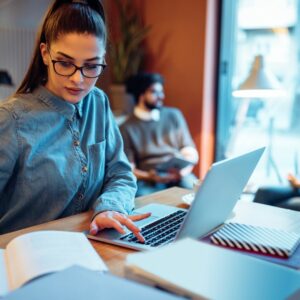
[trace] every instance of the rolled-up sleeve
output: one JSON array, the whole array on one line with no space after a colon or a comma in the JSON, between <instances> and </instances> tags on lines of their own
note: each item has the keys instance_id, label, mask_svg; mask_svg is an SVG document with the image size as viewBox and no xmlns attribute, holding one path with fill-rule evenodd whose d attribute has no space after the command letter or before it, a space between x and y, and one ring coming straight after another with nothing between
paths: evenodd
<instances>
[{"instance_id":1,"label":"rolled-up sleeve","mask_svg":"<svg viewBox=\"0 0 300 300\"><path fill-rule=\"evenodd\" d=\"M108 210L112 210L124 213L130 213L134 208L134 200L136 192L136 180L123 148L123 141L118 127L115 121L107 101L106 100L105 111L107 117L105 127L106 140L105 159L105 167L104 182L101 194L94 204L93 208L95 212L95 215L102 211Z\"/></svg>"}]
</instances>

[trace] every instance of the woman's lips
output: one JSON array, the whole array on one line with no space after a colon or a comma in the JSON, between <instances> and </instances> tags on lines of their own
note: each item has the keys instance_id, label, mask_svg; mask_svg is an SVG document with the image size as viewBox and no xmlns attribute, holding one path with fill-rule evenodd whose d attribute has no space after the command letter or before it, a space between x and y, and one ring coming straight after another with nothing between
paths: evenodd
<instances>
[{"instance_id":1,"label":"woman's lips","mask_svg":"<svg viewBox=\"0 0 300 300\"><path fill-rule=\"evenodd\" d=\"M67 90L69 94L74 95L78 95L83 92L83 89L73 88L67 88L66 86L66 90Z\"/></svg>"}]
</instances>

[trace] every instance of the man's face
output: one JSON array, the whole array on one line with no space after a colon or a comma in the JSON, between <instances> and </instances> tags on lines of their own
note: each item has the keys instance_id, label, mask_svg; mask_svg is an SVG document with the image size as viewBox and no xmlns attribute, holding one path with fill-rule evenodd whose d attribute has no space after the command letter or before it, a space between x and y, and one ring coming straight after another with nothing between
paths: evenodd
<instances>
[{"instance_id":1,"label":"man's face","mask_svg":"<svg viewBox=\"0 0 300 300\"><path fill-rule=\"evenodd\" d=\"M164 98L165 98L163 85L160 83L155 83L149 87L142 96L142 100L144 105L148 110L157 109L163 106L163 102Z\"/></svg>"}]
</instances>

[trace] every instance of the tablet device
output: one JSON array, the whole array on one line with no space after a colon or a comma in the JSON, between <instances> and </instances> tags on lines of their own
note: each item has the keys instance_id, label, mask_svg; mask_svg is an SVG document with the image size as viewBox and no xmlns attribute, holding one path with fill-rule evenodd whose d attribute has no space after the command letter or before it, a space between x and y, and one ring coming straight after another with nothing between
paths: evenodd
<instances>
[{"instance_id":1,"label":"tablet device","mask_svg":"<svg viewBox=\"0 0 300 300\"><path fill-rule=\"evenodd\" d=\"M161 171L166 172L171 169L175 169L180 170L188 166L190 166L196 164L192 162L189 160L184 159L186 158L180 157L172 157L172 158L165 162L160 164L157 168L158 171Z\"/></svg>"}]
</instances>

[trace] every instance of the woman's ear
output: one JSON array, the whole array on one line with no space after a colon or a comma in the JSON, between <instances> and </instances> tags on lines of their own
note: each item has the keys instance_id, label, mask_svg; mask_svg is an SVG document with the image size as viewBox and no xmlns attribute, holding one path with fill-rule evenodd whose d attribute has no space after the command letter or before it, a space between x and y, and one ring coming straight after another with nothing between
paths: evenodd
<instances>
[{"instance_id":1,"label":"woman's ear","mask_svg":"<svg viewBox=\"0 0 300 300\"><path fill-rule=\"evenodd\" d=\"M49 54L47 46L45 43L41 43L40 46L40 50L43 61L46 66L48 66L49 62Z\"/></svg>"}]
</instances>

